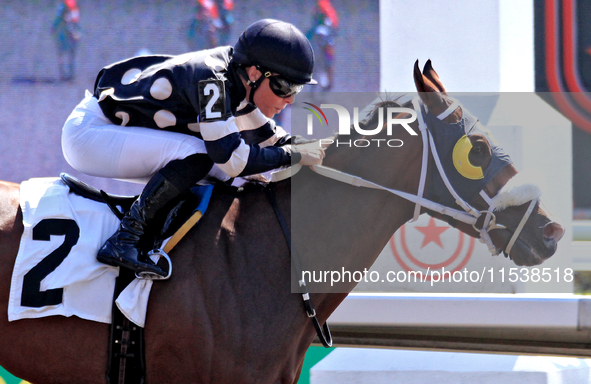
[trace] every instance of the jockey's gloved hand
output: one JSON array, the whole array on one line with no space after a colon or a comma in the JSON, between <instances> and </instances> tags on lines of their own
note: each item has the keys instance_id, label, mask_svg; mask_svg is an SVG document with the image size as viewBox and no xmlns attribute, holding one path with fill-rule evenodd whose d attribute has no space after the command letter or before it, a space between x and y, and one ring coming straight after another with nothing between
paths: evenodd
<instances>
[{"instance_id":1,"label":"jockey's gloved hand","mask_svg":"<svg viewBox=\"0 0 591 384\"><path fill-rule=\"evenodd\" d=\"M299 164L307 166L314 165L321 165L324 158L325 157L324 148L319 141L314 141L314 142L292 146L292 151L300 153L301 157Z\"/></svg>"}]
</instances>

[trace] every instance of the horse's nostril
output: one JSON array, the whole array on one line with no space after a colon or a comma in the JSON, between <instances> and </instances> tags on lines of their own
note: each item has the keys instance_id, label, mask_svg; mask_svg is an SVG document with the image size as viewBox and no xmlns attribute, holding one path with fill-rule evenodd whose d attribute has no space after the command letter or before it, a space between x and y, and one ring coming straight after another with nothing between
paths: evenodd
<instances>
[{"instance_id":1,"label":"horse's nostril","mask_svg":"<svg viewBox=\"0 0 591 384\"><path fill-rule=\"evenodd\" d=\"M555 222L552 222L547 224L544 228L543 235L544 233L544 238L557 242L563 237L564 233L565 232L563 227L559 224Z\"/></svg>"}]
</instances>

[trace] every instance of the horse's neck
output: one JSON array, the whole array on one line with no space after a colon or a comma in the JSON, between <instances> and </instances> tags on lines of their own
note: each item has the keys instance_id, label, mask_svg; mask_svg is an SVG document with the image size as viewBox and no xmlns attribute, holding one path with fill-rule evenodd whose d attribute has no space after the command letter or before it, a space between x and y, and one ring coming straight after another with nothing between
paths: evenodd
<instances>
[{"instance_id":1,"label":"horse's neck","mask_svg":"<svg viewBox=\"0 0 591 384\"><path fill-rule=\"evenodd\" d=\"M412 217L414 204L384 191L351 186L308 172L306 177L297 177L292 180L291 204L293 245L302 259L302 270L308 265L313 269L333 271L363 271L370 268L394 232ZM379 148L348 148L330 151L325 161L326 166L356 175L389 188L416 194L420 175L422 143L420 137L412 137L400 135L392 137L405 137L404 144L401 148L386 147L384 141ZM344 297L343 295L329 295L322 298L329 312L332 312ZM338 292L349 291L355 284L340 287Z\"/></svg>"}]
</instances>

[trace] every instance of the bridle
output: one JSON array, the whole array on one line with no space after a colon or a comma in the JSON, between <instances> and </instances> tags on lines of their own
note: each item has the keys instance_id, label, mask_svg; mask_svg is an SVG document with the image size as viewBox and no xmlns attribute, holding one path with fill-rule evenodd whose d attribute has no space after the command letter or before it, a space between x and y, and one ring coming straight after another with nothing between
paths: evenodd
<instances>
[{"instance_id":1,"label":"bridle","mask_svg":"<svg viewBox=\"0 0 591 384\"><path fill-rule=\"evenodd\" d=\"M503 192L503 187L492 200L484 190L480 190L480 195L488 206L487 210L480 210L476 209L463 199L459 195L451 184L441 163L433 137L424 120L421 106L422 100L417 96L412 101L413 107L416 113L419 127L423 141L421 172L418 191L417 195L388 188L354 175L349 174L321 165L309 166L313 171L323 176L354 186L383 190L391 193L416 204L412 221L417 221L422 207L447 217L473 226L480 235L480 241L485 244L494 257L502 252L509 256L515 243L519 238L525 225L539 200L539 192L530 200L517 204L508 204L502 207L499 206L497 197ZM503 250L498 248L492 242L489 232L498 229L508 229L503 225L496 223L496 217L495 213L504 209L508 206L523 204L528 201L530 203L520 222L513 233L511 238ZM448 191L455 200L455 202L462 210L455 209L432 201L423 197L425 189L429 156L429 150L431 150L437 169ZM452 104L436 117L442 121L461 106L457 100L453 100ZM477 222L484 214L484 220L481 228L477 227ZM292 175L298 171L291 169Z\"/></svg>"},{"instance_id":2,"label":"bridle","mask_svg":"<svg viewBox=\"0 0 591 384\"><path fill-rule=\"evenodd\" d=\"M479 193L488 206L487 210L479 211L474 208L460 197L451 184L440 161L432 135L424 121L421 105L422 101L417 95L412 101L414 109L417 113L418 124L423 140L423 153L418 195L423 196L427 172L427 167L429 151L429 146L432 152L434 160L440 175L449 193L454 197L456 204L462 208L470 217L470 220L459 220L472 225L475 230L480 233L480 241L486 245L489 251L494 257L502 252L509 256L513 246L518 239L526 223L539 200L539 196L531 200L529 206L507 245L504 249L499 249L494 245L490 236L489 231L496 229L508 229L500 224L496 223L496 217L494 212L499 210L495 203L495 200L490 198L486 192L482 189ZM457 100L453 100L452 104L444 111L437 115L438 120L443 120L453 113L460 105ZM412 221L417 221L420 214L421 206L417 201L415 208L414 215ZM482 215L486 215L481 229L476 226L476 222Z\"/></svg>"}]
</instances>

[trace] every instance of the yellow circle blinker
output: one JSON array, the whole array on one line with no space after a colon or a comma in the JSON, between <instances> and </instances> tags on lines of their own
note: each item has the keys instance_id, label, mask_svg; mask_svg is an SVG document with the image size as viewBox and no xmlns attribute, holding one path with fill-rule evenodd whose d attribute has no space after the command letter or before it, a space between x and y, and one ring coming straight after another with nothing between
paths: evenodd
<instances>
[{"instance_id":1,"label":"yellow circle blinker","mask_svg":"<svg viewBox=\"0 0 591 384\"><path fill-rule=\"evenodd\" d=\"M465 135L459 139L454 147L452 157L454 166L459 173L466 178L473 180L478 180L484 178L483 172L481 167L475 166L470 163L468 155L473 146L468 136Z\"/></svg>"}]
</instances>

